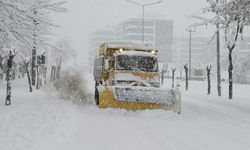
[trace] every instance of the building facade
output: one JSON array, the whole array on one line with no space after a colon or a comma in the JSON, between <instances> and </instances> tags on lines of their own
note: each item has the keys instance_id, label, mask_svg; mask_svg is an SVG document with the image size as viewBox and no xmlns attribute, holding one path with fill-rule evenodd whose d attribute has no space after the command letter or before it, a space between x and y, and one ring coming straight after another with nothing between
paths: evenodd
<instances>
[{"instance_id":1,"label":"building facade","mask_svg":"<svg viewBox=\"0 0 250 150\"><path fill-rule=\"evenodd\" d=\"M195 69L205 69L207 65L213 65L212 73L216 78L217 56L216 39L214 39L203 37L192 37L191 58L192 74ZM238 41L234 50L233 51L233 63L234 67L233 72L234 81L240 83L250 83L250 38L244 36L244 40L238 40ZM173 63L179 70L183 70L184 64L189 64L189 38L175 38L174 41L173 59ZM222 36L220 43L221 47L220 48L220 55L221 71L222 79L228 79L228 62L229 64L228 55L228 50L224 39Z\"/></svg>"},{"instance_id":2,"label":"building facade","mask_svg":"<svg viewBox=\"0 0 250 150\"><path fill-rule=\"evenodd\" d=\"M94 32L89 36L89 65L92 69L94 59L97 53L98 48L101 43L106 42L131 42L139 44L143 43L142 42L142 20L139 18L132 18L134 19L129 19L117 25L116 25L110 29L105 29ZM158 49L159 50L158 55L159 62L166 63L171 63L173 59L173 21L171 20L146 19L145 19L144 24L144 44L149 46L150 47L154 47Z\"/></svg>"},{"instance_id":3,"label":"building facade","mask_svg":"<svg viewBox=\"0 0 250 150\"><path fill-rule=\"evenodd\" d=\"M192 68L203 68L207 66L205 65L213 65L216 59L216 47L215 40L211 40L211 38L201 37L194 37L193 39L192 37L191 50L191 64ZM189 46L190 46L189 42L189 38L176 38L174 39L173 62L176 66L179 69L183 69L184 64L189 64Z\"/></svg>"},{"instance_id":4,"label":"building facade","mask_svg":"<svg viewBox=\"0 0 250 150\"><path fill-rule=\"evenodd\" d=\"M144 22L144 30L143 43L151 47L155 47L159 50L158 57L159 61L165 63L171 63L173 58L172 56L173 52L173 21L171 20L148 19L147 19L145 19ZM121 41L127 41L135 43L142 43L142 20L137 18L133 18L128 20L127 20L118 25L117 30L117 32Z\"/></svg>"}]
</instances>

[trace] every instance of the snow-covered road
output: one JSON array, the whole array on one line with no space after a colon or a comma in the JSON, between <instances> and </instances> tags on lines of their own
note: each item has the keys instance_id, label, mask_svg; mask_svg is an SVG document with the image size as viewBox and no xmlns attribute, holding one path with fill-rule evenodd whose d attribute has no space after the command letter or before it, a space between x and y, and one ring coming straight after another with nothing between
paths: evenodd
<instances>
[{"instance_id":1,"label":"snow-covered road","mask_svg":"<svg viewBox=\"0 0 250 150\"><path fill-rule=\"evenodd\" d=\"M250 86L244 85L236 85L234 89L235 91L235 100L228 100L226 94L218 98L214 89L211 96L206 95L206 82L192 82L188 93L182 89L183 100L182 113L179 115L169 111L159 110L133 112L133 111L107 109L101 110L93 106L79 105L73 104L69 101L60 100L54 96L49 95L42 91L38 91L31 94L28 93L28 88L23 88L22 82L16 82L13 91L13 104L9 107L5 107L2 102L0 105L0 149L3 150L67 150L80 150L84 149L93 150L153 150L224 150L233 150L237 149L242 150L248 150L250 146L250 92ZM5 89L3 83L1 83L0 97L4 100ZM226 92L226 83L223 88ZM181 88L185 87L182 84Z\"/></svg>"}]
</instances>

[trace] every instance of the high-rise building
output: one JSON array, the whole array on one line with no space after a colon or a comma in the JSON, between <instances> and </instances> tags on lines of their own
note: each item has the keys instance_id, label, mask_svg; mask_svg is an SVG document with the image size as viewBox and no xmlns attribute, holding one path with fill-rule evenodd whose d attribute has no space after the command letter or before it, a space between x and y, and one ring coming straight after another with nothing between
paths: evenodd
<instances>
[{"instance_id":1,"label":"high-rise building","mask_svg":"<svg viewBox=\"0 0 250 150\"><path fill-rule=\"evenodd\" d=\"M173 21L171 20L148 19L145 19L144 22L144 30L143 43L151 47L155 47L159 50L158 57L159 61L164 63L168 63L172 62L173 38ZM119 37L120 40L125 41L129 41L135 43L142 43L142 20L137 18L133 18L128 20L127 20L118 25L118 30L117 30Z\"/></svg>"}]
</instances>

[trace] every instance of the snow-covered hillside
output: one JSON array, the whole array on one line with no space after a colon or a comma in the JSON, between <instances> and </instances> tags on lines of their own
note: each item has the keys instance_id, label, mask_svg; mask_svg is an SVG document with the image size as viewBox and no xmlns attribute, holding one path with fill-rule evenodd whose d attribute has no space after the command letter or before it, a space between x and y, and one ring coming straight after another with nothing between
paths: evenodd
<instances>
[{"instance_id":1,"label":"snow-covered hillside","mask_svg":"<svg viewBox=\"0 0 250 150\"><path fill-rule=\"evenodd\" d=\"M108 109L103 110L93 106L87 105L76 105L69 101L59 100L56 96L45 90L37 91L30 94L26 85L26 81L13 81L13 101L12 105L7 107L4 104L5 92L5 83L0 83L0 96L2 100L0 107L0 150L80 150L84 149L91 150L184 150L233 150L237 149L242 150L248 150L250 146L250 100L250 85L235 85L235 96L233 100L228 100L226 92L227 84L223 84L224 93L221 98L217 98L214 88L211 96L206 96L206 82L190 82L190 92L183 91L184 85L181 86L182 92L182 114L179 115L169 111L159 110L135 111L118 110ZM165 86L172 86L167 82Z\"/></svg>"}]
</instances>

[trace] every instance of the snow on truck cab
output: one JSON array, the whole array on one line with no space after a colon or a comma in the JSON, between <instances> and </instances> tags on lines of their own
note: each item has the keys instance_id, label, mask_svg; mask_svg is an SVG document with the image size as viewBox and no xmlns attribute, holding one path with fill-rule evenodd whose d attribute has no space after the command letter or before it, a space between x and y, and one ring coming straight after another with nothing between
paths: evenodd
<instances>
[{"instance_id":1,"label":"snow on truck cab","mask_svg":"<svg viewBox=\"0 0 250 150\"><path fill-rule=\"evenodd\" d=\"M178 113L182 112L181 111L181 97L180 93L178 89L166 89L160 88L160 76L158 68L157 53L157 49L148 47L141 45L130 43L119 43L109 42L102 44L99 48L99 52L98 56L95 60L94 65L95 95L95 101L99 108L121 108L131 110L156 109L168 109Z\"/></svg>"}]
</instances>

